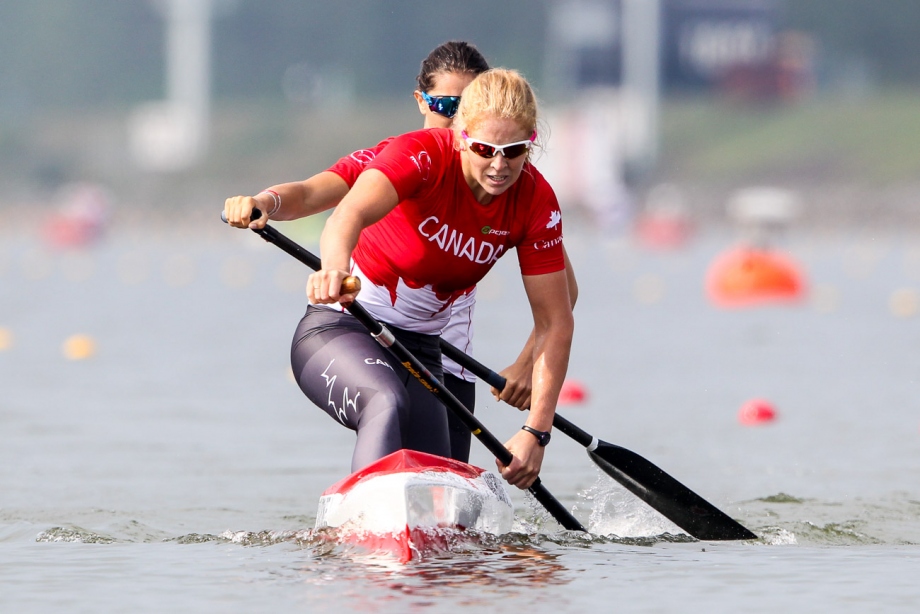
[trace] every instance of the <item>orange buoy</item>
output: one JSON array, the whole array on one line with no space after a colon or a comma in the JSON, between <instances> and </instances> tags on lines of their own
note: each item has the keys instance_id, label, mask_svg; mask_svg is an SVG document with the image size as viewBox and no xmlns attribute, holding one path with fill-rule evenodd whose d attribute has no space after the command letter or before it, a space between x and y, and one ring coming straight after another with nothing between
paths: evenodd
<instances>
[{"instance_id":1,"label":"orange buoy","mask_svg":"<svg viewBox=\"0 0 920 614\"><path fill-rule=\"evenodd\" d=\"M752 399L745 403L741 408L738 414L738 419L741 424L748 426L754 426L761 425L772 422L776 419L777 413L774 407L770 402L763 399Z\"/></svg>"},{"instance_id":2,"label":"orange buoy","mask_svg":"<svg viewBox=\"0 0 920 614\"><path fill-rule=\"evenodd\" d=\"M739 247L725 252L717 257L708 270L706 282L706 290L711 301L721 307L739 307L778 302L795 302L803 297L805 289L805 279L797 263L787 256L773 251L749 247Z\"/></svg>"},{"instance_id":3,"label":"orange buoy","mask_svg":"<svg viewBox=\"0 0 920 614\"><path fill-rule=\"evenodd\" d=\"M62 352L65 358L75 361L88 359L94 356L96 352L96 342L92 337L82 334L77 334L69 337L65 340L62 346Z\"/></svg>"},{"instance_id":4,"label":"orange buoy","mask_svg":"<svg viewBox=\"0 0 920 614\"><path fill-rule=\"evenodd\" d=\"M564 382L560 391L558 403L564 405L579 404L585 402L587 398L587 394L585 386L580 382L576 380L571 380L567 379Z\"/></svg>"}]
</instances>

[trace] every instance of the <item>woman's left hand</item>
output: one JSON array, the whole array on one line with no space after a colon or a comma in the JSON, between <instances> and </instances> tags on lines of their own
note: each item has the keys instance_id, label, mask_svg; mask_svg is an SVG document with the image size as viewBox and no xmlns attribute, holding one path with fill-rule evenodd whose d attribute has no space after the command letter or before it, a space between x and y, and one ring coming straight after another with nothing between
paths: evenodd
<instances>
[{"instance_id":1,"label":"woman's left hand","mask_svg":"<svg viewBox=\"0 0 920 614\"><path fill-rule=\"evenodd\" d=\"M354 282L354 278L350 278L349 272L340 270L324 269L310 274L307 284L307 295L310 302L316 304L328 304L339 303L345 306L350 305L355 299L360 289L360 283L352 292L351 283L345 284L347 278Z\"/></svg>"},{"instance_id":2,"label":"woman's left hand","mask_svg":"<svg viewBox=\"0 0 920 614\"><path fill-rule=\"evenodd\" d=\"M509 466L504 466L496 459L496 465L502 477L510 484L524 490L530 487L539 475L545 450L531 433L521 430L504 445L514 456Z\"/></svg>"},{"instance_id":3,"label":"woman's left hand","mask_svg":"<svg viewBox=\"0 0 920 614\"><path fill-rule=\"evenodd\" d=\"M506 381L505 387L500 391L493 387L490 391L496 399L503 401L521 410L529 409L531 403L532 385L532 361L521 365L519 360L499 373Z\"/></svg>"}]
</instances>

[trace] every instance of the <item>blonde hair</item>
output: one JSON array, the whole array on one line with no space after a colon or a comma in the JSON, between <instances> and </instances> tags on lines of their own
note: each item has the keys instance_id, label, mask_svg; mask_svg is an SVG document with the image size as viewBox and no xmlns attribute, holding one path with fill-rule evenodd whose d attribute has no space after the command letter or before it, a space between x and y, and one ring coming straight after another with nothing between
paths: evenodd
<instances>
[{"instance_id":1,"label":"blonde hair","mask_svg":"<svg viewBox=\"0 0 920 614\"><path fill-rule=\"evenodd\" d=\"M516 70L495 67L480 74L464 89L454 124L454 128L458 135L464 130L468 133L478 128L481 123L489 118L512 119L526 132L528 137L537 130L538 120L538 105L535 93L526 79ZM536 145L541 141L539 132Z\"/></svg>"}]
</instances>

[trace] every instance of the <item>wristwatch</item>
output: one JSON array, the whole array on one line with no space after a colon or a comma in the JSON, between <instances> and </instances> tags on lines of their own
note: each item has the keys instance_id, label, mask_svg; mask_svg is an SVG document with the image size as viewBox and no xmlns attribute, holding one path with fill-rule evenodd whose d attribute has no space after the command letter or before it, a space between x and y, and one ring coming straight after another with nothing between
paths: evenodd
<instances>
[{"instance_id":1,"label":"wristwatch","mask_svg":"<svg viewBox=\"0 0 920 614\"><path fill-rule=\"evenodd\" d=\"M540 446L544 447L550 442L551 436L550 432L542 431L538 430L526 425L523 425L522 429L534 435L538 440Z\"/></svg>"}]
</instances>

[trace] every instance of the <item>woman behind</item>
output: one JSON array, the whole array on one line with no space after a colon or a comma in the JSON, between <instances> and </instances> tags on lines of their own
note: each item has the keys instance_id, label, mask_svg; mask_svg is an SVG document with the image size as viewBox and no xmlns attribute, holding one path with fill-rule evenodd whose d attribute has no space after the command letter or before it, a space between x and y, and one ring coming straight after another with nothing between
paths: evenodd
<instances>
[{"instance_id":1,"label":"woman behind","mask_svg":"<svg viewBox=\"0 0 920 614\"><path fill-rule=\"evenodd\" d=\"M274 185L255 196L238 196L226 199L225 212L232 226L262 228L269 219L282 221L296 219L329 210L338 204L367 165L393 139L387 139L372 148L357 151L342 158L329 169L302 181ZM448 128L452 125L463 90L476 76L489 68L486 60L474 45L463 41L449 41L438 46L422 61L414 97L422 116L424 128ZM531 335L515 362L500 372L507 382L503 391L492 390L496 397L523 410L530 405L533 339ZM441 334L443 339L467 353L472 353L473 315L476 294L474 289L458 298L450 306L450 321ZM446 357L442 357L445 387L471 411L475 409L475 378L470 372ZM469 459L471 435L466 425L451 413L448 417L451 445L450 457L465 462ZM577 287L571 266L566 257L566 268L572 305L577 297ZM249 219L252 209L257 207L267 214L255 222Z\"/></svg>"},{"instance_id":2,"label":"woman behind","mask_svg":"<svg viewBox=\"0 0 920 614\"><path fill-rule=\"evenodd\" d=\"M558 203L549 185L527 159L537 135L537 103L530 85L515 71L495 68L480 75L465 89L453 129L432 129L399 136L370 163L328 220L321 239L323 269L310 276L307 291L311 304L296 334L292 360L302 389L313 402L358 434L352 465L355 470L402 447L447 456L450 451L445 408L381 348L341 306L355 299L355 295L338 295L343 279L353 273L363 279L362 305L396 335L438 378L441 373L437 336L448 323L451 303L469 292L507 250L516 248L534 322L531 410L524 427L505 444L515 457L510 466L498 468L510 484L527 489L538 475L567 365L573 327Z\"/></svg>"}]
</instances>

